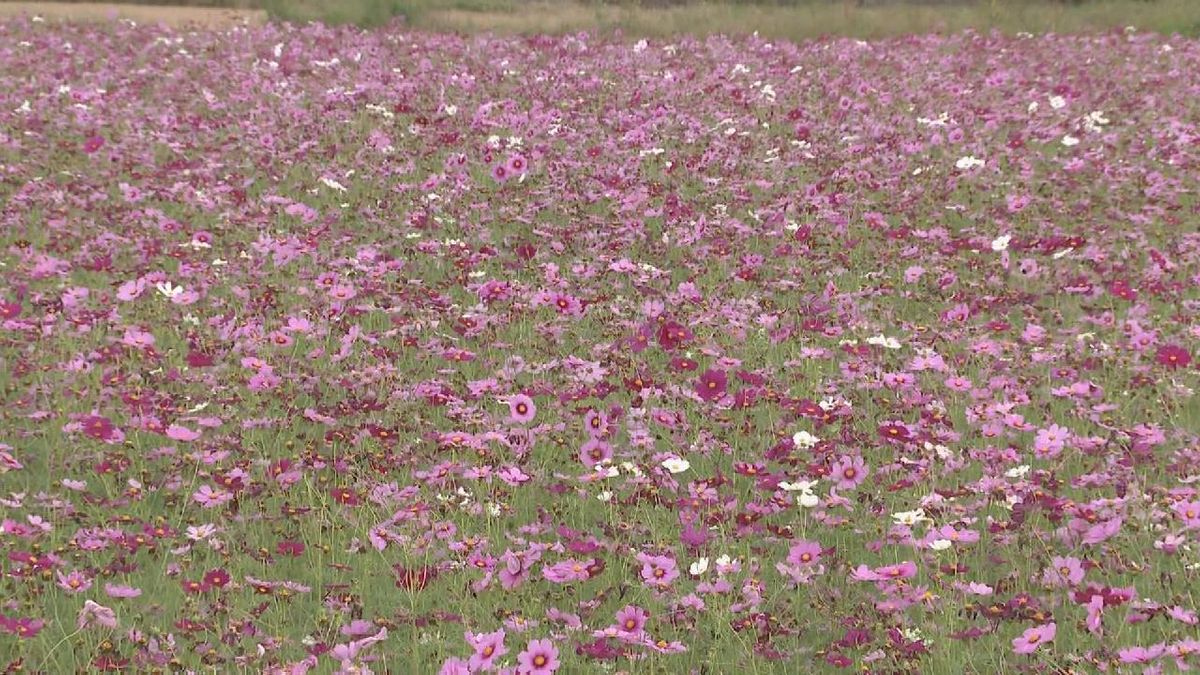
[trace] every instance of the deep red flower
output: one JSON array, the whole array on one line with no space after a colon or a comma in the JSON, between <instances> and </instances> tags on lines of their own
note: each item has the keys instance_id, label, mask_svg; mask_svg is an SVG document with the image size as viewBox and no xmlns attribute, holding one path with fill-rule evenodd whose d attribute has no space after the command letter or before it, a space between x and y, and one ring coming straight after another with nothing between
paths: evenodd
<instances>
[{"instance_id":1,"label":"deep red flower","mask_svg":"<svg viewBox=\"0 0 1200 675\"><path fill-rule=\"evenodd\" d=\"M210 585L203 581L185 579L180 583L185 593L191 595L201 594L211 589Z\"/></svg>"},{"instance_id":2,"label":"deep red flower","mask_svg":"<svg viewBox=\"0 0 1200 675\"><path fill-rule=\"evenodd\" d=\"M304 553L306 547L304 543L297 541L285 540L277 543L276 549L279 554L294 557L298 557Z\"/></svg>"},{"instance_id":3,"label":"deep red flower","mask_svg":"<svg viewBox=\"0 0 1200 675\"><path fill-rule=\"evenodd\" d=\"M224 569L217 568L209 571L204 575L203 579L204 583L213 587L221 588L227 585L230 581L231 577Z\"/></svg>"},{"instance_id":4,"label":"deep red flower","mask_svg":"<svg viewBox=\"0 0 1200 675\"><path fill-rule=\"evenodd\" d=\"M700 377L696 386L696 391L701 398L706 401L711 401L719 399L726 393L727 385L727 375L724 370L712 369L707 369Z\"/></svg>"},{"instance_id":5,"label":"deep red flower","mask_svg":"<svg viewBox=\"0 0 1200 675\"><path fill-rule=\"evenodd\" d=\"M1191 363L1192 359L1190 353L1184 348L1177 345L1171 344L1169 345L1163 345L1158 348L1156 355L1156 362L1169 368L1173 369L1186 367Z\"/></svg>"},{"instance_id":6,"label":"deep red flower","mask_svg":"<svg viewBox=\"0 0 1200 675\"><path fill-rule=\"evenodd\" d=\"M903 424L889 422L882 425L878 428L878 432L879 436L885 439L895 441L907 441L911 439L911 434L907 428Z\"/></svg>"},{"instance_id":7,"label":"deep red flower","mask_svg":"<svg viewBox=\"0 0 1200 675\"><path fill-rule=\"evenodd\" d=\"M669 320L660 325L657 336L658 341L661 347L666 350L672 350L680 346L693 338L693 333L685 326L673 320Z\"/></svg>"},{"instance_id":8,"label":"deep red flower","mask_svg":"<svg viewBox=\"0 0 1200 675\"><path fill-rule=\"evenodd\" d=\"M98 151L104 144L104 139L98 135L93 135L86 139L83 145L83 150L88 154L92 154Z\"/></svg>"},{"instance_id":9,"label":"deep red flower","mask_svg":"<svg viewBox=\"0 0 1200 675\"><path fill-rule=\"evenodd\" d=\"M112 435L115 428L113 424L108 418L96 415L92 415L87 417L82 421L83 433L88 436L100 440L108 440Z\"/></svg>"},{"instance_id":10,"label":"deep red flower","mask_svg":"<svg viewBox=\"0 0 1200 675\"><path fill-rule=\"evenodd\" d=\"M359 503L359 497L354 491L346 487L336 487L331 490L331 496L337 503L349 506L357 506Z\"/></svg>"},{"instance_id":11,"label":"deep red flower","mask_svg":"<svg viewBox=\"0 0 1200 675\"><path fill-rule=\"evenodd\" d=\"M396 587L412 591L418 591L424 589L438 574L436 568L428 566L423 566L415 568L408 568L401 564L394 564L393 568L396 578Z\"/></svg>"}]
</instances>

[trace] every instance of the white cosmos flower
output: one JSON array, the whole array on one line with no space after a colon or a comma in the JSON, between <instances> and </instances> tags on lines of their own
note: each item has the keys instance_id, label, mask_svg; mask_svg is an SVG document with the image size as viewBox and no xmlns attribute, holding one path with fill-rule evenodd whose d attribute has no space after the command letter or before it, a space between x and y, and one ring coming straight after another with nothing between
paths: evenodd
<instances>
[{"instance_id":1,"label":"white cosmos flower","mask_svg":"<svg viewBox=\"0 0 1200 675\"><path fill-rule=\"evenodd\" d=\"M1026 475L1030 470L1030 465L1021 465L1008 470L1005 474L1007 478L1020 478Z\"/></svg>"},{"instance_id":2,"label":"white cosmos flower","mask_svg":"<svg viewBox=\"0 0 1200 675\"><path fill-rule=\"evenodd\" d=\"M1066 100L1061 96L1056 95L1049 98L1049 102L1050 106L1054 109L1060 109L1064 108L1067 104Z\"/></svg>"},{"instance_id":3,"label":"white cosmos flower","mask_svg":"<svg viewBox=\"0 0 1200 675\"><path fill-rule=\"evenodd\" d=\"M820 502L819 497L810 491L805 491L798 497L797 502L800 506L807 508L815 508Z\"/></svg>"},{"instance_id":4,"label":"white cosmos flower","mask_svg":"<svg viewBox=\"0 0 1200 675\"><path fill-rule=\"evenodd\" d=\"M789 492L798 491L807 492L811 492L814 487L818 484L818 481L815 480L811 481L798 481L793 483L784 481L781 481L778 485L779 488Z\"/></svg>"},{"instance_id":5,"label":"white cosmos flower","mask_svg":"<svg viewBox=\"0 0 1200 675\"><path fill-rule=\"evenodd\" d=\"M689 571L692 576L701 576L709 569L709 559L706 557L702 557L689 565Z\"/></svg>"},{"instance_id":6,"label":"white cosmos flower","mask_svg":"<svg viewBox=\"0 0 1200 675\"><path fill-rule=\"evenodd\" d=\"M871 345L882 346L888 349L896 350L902 347L901 343L897 339L881 335L877 335L866 339L866 342Z\"/></svg>"},{"instance_id":7,"label":"white cosmos flower","mask_svg":"<svg viewBox=\"0 0 1200 675\"><path fill-rule=\"evenodd\" d=\"M952 541L945 539L937 539L932 541L929 545L931 549L936 551L940 551L948 549L952 546Z\"/></svg>"},{"instance_id":8,"label":"white cosmos flower","mask_svg":"<svg viewBox=\"0 0 1200 675\"><path fill-rule=\"evenodd\" d=\"M620 464L620 468L627 473L631 473L635 476L641 476L642 472L639 467L632 463L627 461Z\"/></svg>"},{"instance_id":9,"label":"white cosmos flower","mask_svg":"<svg viewBox=\"0 0 1200 675\"><path fill-rule=\"evenodd\" d=\"M998 237L991 242L991 249L996 252L1006 251L1012 238L1011 235L1003 235Z\"/></svg>"},{"instance_id":10,"label":"white cosmos flower","mask_svg":"<svg viewBox=\"0 0 1200 675\"><path fill-rule=\"evenodd\" d=\"M985 161L972 156L965 156L956 161L956 167L960 170L969 170L975 168L979 168L985 166Z\"/></svg>"},{"instance_id":11,"label":"white cosmos flower","mask_svg":"<svg viewBox=\"0 0 1200 675\"><path fill-rule=\"evenodd\" d=\"M179 286L174 286L169 282L158 282L155 286L159 293L168 298L174 298L183 293L184 289Z\"/></svg>"},{"instance_id":12,"label":"white cosmos flower","mask_svg":"<svg viewBox=\"0 0 1200 675\"><path fill-rule=\"evenodd\" d=\"M1078 138L1070 135L1065 135L1062 139L1062 144L1067 147L1072 147L1076 145L1080 142Z\"/></svg>"},{"instance_id":13,"label":"white cosmos flower","mask_svg":"<svg viewBox=\"0 0 1200 675\"><path fill-rule=\"evenodd\" d=\"M800 431L793 435L792 440L796 447L805 449L813 447L819 443L820 439L806 431Z\"/></svg>"},{"instance_id":14,"label":"white cosmos flower","mask_svg":"<svg viewBox=\"0 0 1200 675\"><path fill-rule=\"evenodd\" d=\"M676 457L671 457L660 464L672 474L677 474L686 471L690 468L690 463L684 459Z\"/></svg>"},{"instance_id":15,"label":"white cosmos flower","mask_svg":"<svg viewBox=\"0 0 1200 675\"><path fill-rule=\"evenodd\" d=\"M606 490L601 492L597 495L597 499L602 502L608 502L613 498L613 494L610 490Z\"/></svg>"},{"instance_id":16,"label":"white cosmos flower","mask_svg":"<svg viewBox=\"0 0 1200 675\"><path fill-rule=\"evenodd\" d=\"M914 525L918 522L931 520L926 515L923 509L919 508L913 511L899 512L892 515L893 520L898 524L910 526Z\"/></svg>"},{"instance_id":17,"label":"white cosmos flower","mask_svg":"<svg viewBox=\"0 0 1200 675\"><path fill-rule=\"evenodd\" d=\"M334 180L328 178L322 177L320 180L324 185L339 192L346 192L347 188L340 183Z\"/></svg>"}]
</instances>

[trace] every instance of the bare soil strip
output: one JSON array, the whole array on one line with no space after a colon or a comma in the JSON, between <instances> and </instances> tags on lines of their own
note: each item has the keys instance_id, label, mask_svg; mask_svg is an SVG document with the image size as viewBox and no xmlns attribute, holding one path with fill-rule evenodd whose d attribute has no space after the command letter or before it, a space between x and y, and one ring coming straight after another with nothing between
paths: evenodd
<instances>
[{"instance_id":1,"label":"bare soil strip","mask_svg":"<svg viewBox=\"0 0 1200 675\"><path fill-rule=\"evenodd\" d=\"M266 11L241 9L96 3L24 2L12 2L2 1L0 5L0 19L16 16L41 17L46 20L63 21L109 21L126 19L145 24L164 23L175 27L196 26L219 28L247 23L253 25L264 23L267 19Z\"/></svg>"}]
</instances>

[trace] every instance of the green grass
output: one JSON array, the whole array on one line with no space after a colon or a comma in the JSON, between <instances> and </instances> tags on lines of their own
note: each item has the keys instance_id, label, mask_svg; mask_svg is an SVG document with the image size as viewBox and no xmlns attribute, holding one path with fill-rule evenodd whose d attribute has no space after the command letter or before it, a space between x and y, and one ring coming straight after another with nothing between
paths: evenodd
<instances>
[{"instance_id":1,"label":"green grass","mask_svg":"<svg viewBox=\"0 0 1200 675\"><path fill-rule=\"evenodd\" d=\"M868 38L964 30L1044 33L1093 32L1134 26L1144 31L1191 36L1200 35L1200 3L1193 0L930 0L921 3L904 0L868 0L861 8L855 0L736 0L691 2L686 0L134 0L122 0L132 4L160 4L266 10L274 20L302 23L312 21L370 27L400 20L417 29L471 33L494 32L503 34L566 33L584 30L607 32L618 30L629 36L662 37L680 34L755 33L772 38L800 40L824 36Z\"/></svg>"},{"instance_id":2,"label":"green grass","mask_svg":"<svg viewBox=\"0 0 1200 675\"><path fill-rule=\"evenodd\" d=\"M466 32L531 33L564 33L582 30L621 31L628 35L658 37L678 34L759 33L767 37L799 40L827 35L872 38L898 35L965 30L1016 32L1075 32L1104 30L1134 25L1140 29L1168 34L1200 35L1200 3L1192 0L1098 0L1076 3L1051 2L1043 0L997 0L943 4L897 2L859 7L853 3L822 0L802 0L787 3L703 2L656 6L652 3L624 2L615 3L508 0L263 0L262 7L279 20L378 25L400 17L415 28Z\"/></svg>"}]
</instances>

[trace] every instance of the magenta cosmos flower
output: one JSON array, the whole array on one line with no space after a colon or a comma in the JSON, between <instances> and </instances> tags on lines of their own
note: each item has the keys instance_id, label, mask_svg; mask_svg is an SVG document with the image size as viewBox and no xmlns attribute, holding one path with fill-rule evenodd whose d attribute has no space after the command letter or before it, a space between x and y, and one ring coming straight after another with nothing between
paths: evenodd
<instances>
[{"instance_id":1,"label":"magenta cosmos flower","mask_svg":"<svg viewBox=\"0 0 1200 675\"><path fill-rule=\"evenodd\" d=\"M532 398L523 394L519 394L509 399L508 404L509 404L510 418L513 422L523 424L527 423L533 420L537 412L537 408Z\"/></svg>"},{"instance_id":2,"label":"magenta cosmos flower","mask_svg":"<svg viewBox=\"0 0 1200 675\"><path fill-rule=\"evenodd\" d=\"M727 375L724 370L714 369L707 369L700 377L697 383L696 390L699 396L706 401L713 401L719 399L725 394L727 387Z\"/></svg>"},{"instance_id":3,"label":"magenta cosmos flower","mask_svg":"<svg viewBox=\"0 0 1200 675\"><path fill-rule=\"evenodd\" d=\"M1184 348L1177 345L1164 345L1159 347L1156 354L1156 361L1160 364L1172 369L1186 367L1190 364L1192 359L1189 351Z\"/></svg>"},{"instance_id":4,"label":"magenta cosmos flower","mask_svg":"<svg viewBox=\"0 0 1200 675\"><path fill-rule=\"evenodd\" d=\"M529 642L527 648L518 654L518 664L517 673L524 675L543 675L555 672L559 668L558 651L549 639L536 639Z\"/></svg>"},{"instance_id":5,"label":"magenta cosmos flower","mask_svg":"<svg viewBox=\"0 0 1200 675\"><path fill-rule=\"evenodd\" d=\"M1034 652L1043 644L1053 641L1056 634L1056 623L1051 622L1042 625L1027 629L1020 637L1015 638L1012 642L1014 652L1020 654L1029 654Z\"/></svg>"}]
</instances>

